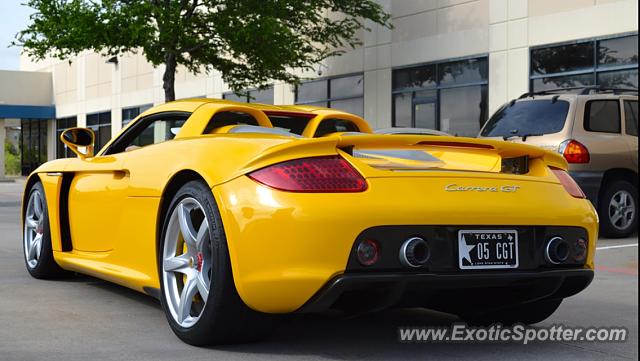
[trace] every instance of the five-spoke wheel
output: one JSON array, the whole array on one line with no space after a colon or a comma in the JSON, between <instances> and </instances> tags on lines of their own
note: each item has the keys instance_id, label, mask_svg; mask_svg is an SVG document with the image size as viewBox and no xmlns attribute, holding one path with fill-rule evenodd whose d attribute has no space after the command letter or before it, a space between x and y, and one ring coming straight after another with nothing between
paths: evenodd
<instances>
[{"instance_id":1,"label":"five-spoke wheel","mask_svg":"<svg viewBox=\"0 0 640 361\"><path fill-rule=\"evenodd\" d=\"M212 271L212 255L209 225L203 207L196 199L190 197L182 199L172 211L165 235L163 251L163 270L164 292L171 314L180 326L187 328L193 325L200 317L208 300Z\"/></svg>"}]
</instances>

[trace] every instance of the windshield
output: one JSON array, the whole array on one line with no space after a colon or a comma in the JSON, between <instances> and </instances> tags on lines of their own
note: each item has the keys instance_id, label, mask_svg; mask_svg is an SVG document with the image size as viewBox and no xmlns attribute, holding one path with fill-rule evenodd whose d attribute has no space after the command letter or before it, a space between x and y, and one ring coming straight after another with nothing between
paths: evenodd
<instances>
[{"instance_id":1,"label":"windshield","mask_svg":"<svg viewBox=\"0 0 640 361\"><path fill-rule=\"evenodd\" d=\"M542 135L546 134L557 133L563 129L569 108L569 102L560 100L545 99L544 100L519 101L512 104L507 104L497 111L488 121L486 125L481 132L481 136L490 137L498 137Z\"/></svg>"}]
</instances>

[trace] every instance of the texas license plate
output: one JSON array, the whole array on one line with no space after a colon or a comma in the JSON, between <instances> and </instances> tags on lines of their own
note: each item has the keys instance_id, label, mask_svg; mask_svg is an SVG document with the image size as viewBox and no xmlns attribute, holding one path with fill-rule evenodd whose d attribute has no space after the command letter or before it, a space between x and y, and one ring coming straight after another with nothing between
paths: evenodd
<instances>
[{"instance_id":1,"label":"texas license plate","mask_svg":"<svg viewBox=\"0 0 640 361\"><path fill-rule=\"evenodd\" d=\"M493 269L514 268L518 268L518 234L516 230L459 230L458 235L459 265L460 269Z\"/></svg>"}]
</instances>

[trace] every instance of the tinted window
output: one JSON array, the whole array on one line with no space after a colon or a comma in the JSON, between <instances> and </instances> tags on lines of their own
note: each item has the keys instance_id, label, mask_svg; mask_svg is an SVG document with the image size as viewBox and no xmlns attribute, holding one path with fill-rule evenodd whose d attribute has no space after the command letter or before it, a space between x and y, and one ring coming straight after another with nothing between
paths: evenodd
<instances>
[{"instance_id":1,"label":"tinted window","mask_svg":"<svg viewBox=\"0 0 640 361\"><path fill-rule=\"evenodd\" d=\"M402 93L393 95L394 103L394 125L397 127L412 127L412 93Z\"/></svg>"},{"instance_id":2,"label":"tinted window","mask_svg":"<svg viewBox=\"0 0 640 361\"><path fill-rule=\"evenodd\" d=\"M625 126L626 134L630 135L637 136L638 124L638 101L624 101L625 113Z\"/></svg>"},{"instance_id":3,"label":"tinted window","mask_svg":"<svg viewBox=\"0 0 640 361\"><path fill-rule=\"evenodd\" d=\"M251 115L246 113L240 112L233 112L229 111L227 112L221 112L217 113L212 117L204 131L203 134L207 134L211 133L214 129L230 125L252 125L259 126L257 120Z\"/></svg>"},{"instance_id":4,"label":"tinted window","mask_svg":"<svg viewBox=\"0 0 640 361\"><path fill-rule=\"evenodd\" d=\"M447 63L441 64L438 67L438 76L440 85L458 84L473 83L487 80L488 68L488 63L486 58L480 59L472 59Z\"/></svg>"},{"instance_id":5,"label":"tinted window","mask_svg":"<svg viewBox=\"0 0 640 361\"><path fill-rule=\"evenodd\" d=\"M436 85L436 65L428 65L419 67L406 69L401 69L393 71L393 89L395 90L407 88L418 88L431 87Z\"/></svg>"},{"instance_id":6,"label":"tinted window","mask_svg":"<svg viewBox=\"0 0 640 361\"><path fill-rule=\"evenodd\" d=\"M272 104L274 103L274 87L270 87L265 89L259 90L254 90L249 92L249 103L253 103Z\"/></svg>"},{"instance_id":7,"label":"tinted window","mask_svg":"<svg viewBox=\"0 0 640 361\"><path fill-rule=\"evenodd\" d=\"M562 88L569 87L578 87L585 86L594 85L594 77L592 73L589 74L562 76L543 78L534 79L532 83L532 89L536 91L541 91L545 90Z\"/></svg>"},{"instance_id":8,"label":"tinted window","mask_svg":"<svg viewBox=\"0 0 640 361\"><path fill-rule=\"evenodd\" d=\"M154 115L144 118L134 124L131 128L127 129L123 135L114 142L104 154L114 154L164 142L174 138L189 117L189 113L168 113Z\"/></svg>"},{"instance_id":9,"label":"tinted window","mask_svg":"<svg viewBox=\"0 0 640 361\"><path fill-rule=\"evenodd\" d=\"M305 102L319 100L327 99L328 95L327 80L323 80L321 81L315 81L302 83L297 86L297 102Z\"/></svg>"},{"instance_id":10,"label":"tinted window","mask_svg":"<svg viewBox=\"0 0 640 361\"><path fill-rule=\"evenodd\" d=\"M567 116L569 108L569 103L565 101L560 100L553 102L553 100L532 100L530 101L519 101L512 104L514 105L507 104L497 111L489 120L486 126L480 135L494 137L500 136L549 134L558 132L563 129Z\"/></svg>"},{"instance_id":11,"label":"tinted window","mask_svg":"<svg viewBox=\"0 0 640 361\"><path fill-rule=\"evenodd\" d=\"M439 130L458 136L468 136L473 137L477 135L480 129L486 121L488 116L487 111L487 86L473 86L471 87L466 87L447 89L441 90L440 126Z\"/></svg>"},{"instance_id":12,"label":"tinted window","mask_svg":"<svg viewBox=\"0 0 640 361\"><path fill-rule=\"evenodd\" d=\"M584 126L585 130L597 132L620 133L620 117L619 102L616 100L596 100L587 102L585 109L585 121Z\"/></svg>"},{"instance_id":13,"label":"tinted window","mask_svg":"<svg viewBox=\"0 0 640 361\"><path fill-rule=\"evenodd\" d=\"M279 128L285 129L292 133L296 134L301 135L309 122L310 118L304 117L282 116L276 115L272 115L268 117L274 127Z\"/></svg>"},{"instance_id":14,"label":"tinted window","mask_svg":"<svg viewBox=\"0 0 640 361\"><path fill-rule=\"evenodd\" d=\"M57 158L73 157L76 155L60 140L60 136L63 131L69 128L77 127L77 119L74 115L74 117L61 118L56 120L56 146L57 144L56 153Z\"/></svg>"},{"instance_id":15,"label":"tinted window","mask_svg":"<svg viewBox=\"0 0 640 361\"><path fill-rule=\"evenodd\" d=\"M316 130L314 137L320 137L331 133L340 132L358 132L359 128L352 122L348 120L336 119L324 119L320 124Z\"/></svg>"},{"instance_id":16,"label":"tinted window","mask_svg":"<svg viewBox=\"0 0 640 361\"><path fill-rule=\"evenodd\" d=\"M594 58L593 48L594 44L591 42L586 43L565 45L532 50L531 55L531 64L532 74L549 74L586 69L593 67L593 56Z\"/></svg>"},{"instance_id":17,"label":"tinted window","mask_svg":"<svg viewBox=\"0 0 640 361\"><path fill-rule=\"evenodd\" d=\"M95 141L94 148L96 152L102 148L111 138L111 112L105 112L101 113L87 115L86 121L87 127L93 130L95 134Z\"/></svg>"},{"instance_id":18,"label":"tinted window","mask_svg":"<svg viewBox=\"0 0 640 361\"><path fill-rule=\"evenodd\" d=\"M348 77L336 78L330 80L331 98L341 98L359 96L363 95L364 89L364 83L362 74L357 76L352 76ZM337 108L337 106L332 106L332 108Z\"/></svg>"},{"instance_id":19,"label":"tinted window","mask_svg":"<svg viewBox=\"0 0 640 361\"><path fill-rule=\"evenodd\" d=\"M610 66L630 64L638 64L638 36L630 36L621 38L604 40L598 42L598 62L599 66Z\"/></svg>"},{"instance_id":20,"label":"tinted window","mask_svg":"<svg viewBox=\"0 0 640 361\"><path fill-rule=\"evenodd\" d=\"M632 70L610 71L606 72L598 73L598 84L604 87L615 88L638 88L638 69Z\"/></svg>"},{"instance_id":21,"label":"tinted window","mask_svg":"<svg viewBox=\"0 0 640 361\"><path fill-rule=\"evenodd\" d=\"M364 99L361 97L357 98L331 101L331 108L337 109L345 112L357 115L362 117L364 110Z\"/></svg>"}]
</instances>

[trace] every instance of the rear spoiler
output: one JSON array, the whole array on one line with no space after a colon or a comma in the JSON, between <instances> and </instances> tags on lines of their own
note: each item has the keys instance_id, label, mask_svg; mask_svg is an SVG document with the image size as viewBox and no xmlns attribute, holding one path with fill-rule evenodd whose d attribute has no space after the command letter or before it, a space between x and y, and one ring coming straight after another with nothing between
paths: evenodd
<instances>
[{"instance_id":1,"label":"rear spoiler","mask_svg":"<svg viewBox=\"0 0 640 361\"><path fill-rule=\"evenodd\" d=\"M470 150L476 149L480 151L492 152L499 155L502 159L515 158L526 156L531 159L542 159L548 166L560 169L567 170L568 165L565 159L558 153L546 150L542 148L530 145L487 139L423 135L385 135L360 133L356 135L346 135L315 138L300 138L271 147L262 152L246 164L243 171L251 171L272 164L287 160L304 157L319 156L333 154L340 150L352 155L354 150L361 149L373 150L378 149L411 149L412 147L444 149L449 148L462 148Z\"/></svg>"}]
</instances>

